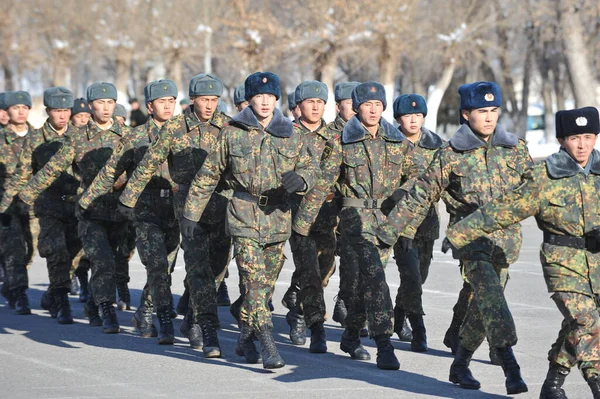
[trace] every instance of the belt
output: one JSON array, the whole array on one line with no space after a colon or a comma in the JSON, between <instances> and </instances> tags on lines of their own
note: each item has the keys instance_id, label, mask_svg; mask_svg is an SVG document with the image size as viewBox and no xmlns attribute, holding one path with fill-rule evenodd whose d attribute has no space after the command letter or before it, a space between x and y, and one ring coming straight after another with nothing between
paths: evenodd
<instances>
[{"instance_id":1,"label":"belt","mask_svg":"<svg viewBox=\"0 0 600 399\"><path fill-rule=\"evenodd\" d=\"M342 206L345 207L363 208L368 209L380 209L381 205L384 200L382 199L364 199L346 198L342 198Z\"/></svg>"},{"instance_id":2,"label":"belt","mask_svg":"<svg viewBox=\"0 0 600 399\"><path fill-rule=\"evenodd\" d=\"M285 195L274 196L274 195L269 196L263 195L256 196L246 192L242 191L236 191L233 193L233 197L246 201L256 203L260 206L264 206L277 205L284 203L286 199Z\"/></svg>"},{"instance_id":3,"label":"belt","mask_svg":"<svg viewBox=\"0 0 600 399\"><path fill-rule=\"evenodd\" d=\"M544 243L547 243L552 245L563 246L578 249L586 249L586 241L584 237L569 236L561 235L557 235L544 231L543 235L543 239Z\"/></svg>"}]
</instances>

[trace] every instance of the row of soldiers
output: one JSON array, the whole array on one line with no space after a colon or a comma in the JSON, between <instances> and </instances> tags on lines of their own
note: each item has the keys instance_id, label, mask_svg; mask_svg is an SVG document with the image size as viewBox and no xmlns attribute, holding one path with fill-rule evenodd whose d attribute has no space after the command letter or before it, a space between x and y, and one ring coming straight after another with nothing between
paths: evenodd
<instances>
[{"instance_id":1,"label":"row of soldiers","mask_svg":"<svg viewBox=\"0 0 600 399\"><path fill-rule=\"evenodd\" d=\"M151 119L134 131L113 121L116 91L111 83L95 83L86 90L92 118L79 130L67 124L73 96L66 88L49 88L43 95L49 118L43 128L29 134L25 113L31 102L23 91L3 95L10 123L2 132L3 194L0 211L5 239L2 246L7 275L3 291L19 313L25 313L28 263L27 224L36 216L40 222L39 252L48 262L51 299L57 307L59 321L72 320L67 294L70 268L80 242L91 265L91 298L85 305L91 325L102 325L105 333L118 333L120 329L114 305L120 275L127 275L129 222L134 225L138 252L147 270L147 282L133 323L143 336L157 336L160 344L174 343L170 278L180 244L184 252L187 311L180 330L194 349L201 349L207 358L220 357L216 289L224 278L231 251L238 265L241 297L230 307L241 328L236 353L269 369L285 366L273 339L269 303L284 260L284 243L289 239L296 269L284 298L292 343L303 346L311 329L310 352L326 353L324 288L334 270L334 251L340 255L340 288L336 310L345 328L340 347L355 360L371 359L360 340L364 324L377 345L377 366L382 369L400 369L390 338L394 332L405 339L409 332L405 319L412 325L411 349L420 352L428 350L421 294L440 227L436 204L442 198L451 217L445 249L451 248L465 280L445 342L455 354L449 380L469 390L481 387L468 368L471 357L486 336L496 362L503 367L508 395L528 391L512 349L518 337L503 291L508 279L508 266L517 260L522 237L518 220L534 213L546 234L542 252L548 287L565 319L557 342L549 353L550 366L541 397L566 397L561 386L571 367L578 364L596 397L599 392L598 302L595 237L597 215L591 197L597 190L600 156L590 145L600 131L597 110L589 108L557 113L557 134L563 150L535 169L524 142L497 124L502 98L499 86L492 82L477 82L459 87L461 126L448 143L422 126L427 113L426 101L415 93L398 96L393 105L398 129L381 117L387 105L384 86L376 82L338 84L335 89L338 118L328 126L322 118L329 89L319 81L305 81L296 88L291 106L297 121L291 122L275 107L280 95L279 77L269 72L254 72L235 92L239 114L231 118L216 110L224 87L217 77L207 74L196 75L189 84L190 107L181 115L172 116L178 91L171 80L148 83L144 92ZM402 282L394 306L383 271L393 247ZM574 251L567 266L559 260L567 251ZM538 189L548 194L530 201ZM160 328L153 326L152 314L156 313Z\"/></svg>"}]
</instances>

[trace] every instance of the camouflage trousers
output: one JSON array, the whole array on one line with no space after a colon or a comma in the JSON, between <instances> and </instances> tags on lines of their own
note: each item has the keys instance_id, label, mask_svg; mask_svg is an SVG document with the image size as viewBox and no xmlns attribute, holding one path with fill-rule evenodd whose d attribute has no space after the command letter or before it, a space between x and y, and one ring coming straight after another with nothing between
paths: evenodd
<instances>
[{"instance_id":1,"label":"camouflage trousers","mask_svg":"<svg viewBox=\"0 0 600 399\"><path fill-rule=\"evenodd\" d=\"M70 273L74 259L81 250L81 242L78 236L78 223L74 216L69 219L62 219L51 217L40 217L39 220L40 231L38 239L38 247L39 255L46 259L49 279L49 291L54 294L58 294L69 293L71 285Z\"/></svg>"},{"instance_id":2,"label":"camouflage trousers","mask_svg":"<svg viewBox=\"0 0 600 399\"><path fill-rule=\"evenodd\" d=\"M285 260L284 249L285 242L279 242L262 245L256 241L248 238L233 237L234 255L238 268L240 283L240 288L244 290L243 295L243 300L240 313L240 320L256 331L265 326L271 328L273 327L268 302L272 295L277 280Z\"/></svg>"},{"instance_id":3,"label":"camouflage trousers","mask_svg":"<svg viewBox=\"0 0 600 399\"><path fill-rule=\"evenodd\" d=\"M189 292L189 304L194 323L198 323L203 318L208 318L214 323L218 322L217 303L216 296L217 288L215 277L224 274L229 263L231 248L231 238L226 235L225 220L216 224L208 224L198 223L192 240L182 239L181 245L184 252L184 258L186 270L185 285Z\"/></svg>"},{"instance_id":4,"label":"camouflage trousers","mask_svg":"<svg viewBox=\"0 0 600 399\"><path fill-rule=\"evenodd\" d=\"M517 342L517 337L515 325L504 295L504 289L508 276L508 265L494 263L483 260L461 260L463 277L470 285L473 291L469 301L465 318L460 330L461 343L468 351L475 351L487 336L490 346L497 347L514 346Z\"/></svg>"},{"instance_id":5,"label":"camouflage trousers","mask_svg":"<svg viewBox=\"0 0 600 399\"><path fill-rule=\"evenodd\" d=\"M393 332L393 306L388 286L386 281L384 268L391 252L390 248L382 248L378 243L375 236L363 236L361 241L349 243L343 247L346 252L344 259L343 267L346 269L342 276L342 262L340 266L340 276L349 280L340 284L344 284L349 293L348 308L348 315L346 319L347 329L358 331L364 327L365 321L368 321L369 335L373 337L380 335L386 335L391 336Z\"/></svg>"},{"instance_id":6,"label":"camouflage trousers","mask_svg":"<svg viewBox=\"0 0 600 399\"><path fill-rule=\"evenodd\" d=\"M17 290L26 290L28 287L28 268L31 264L36 250L39 231L38 219L28 215L20 214L12 214L10 226L4 228L0 231L1 247L5 270L4 290L12 291Z\"/></svg>"},{"instance_id":7,"label":"camouflage trousers","mask_svg":"<svg viewBox=\"0 0 600 399\"><path fill-rule=\"evenodd\" d=\"M300 314L304 314L306 325L309 327L316 323L324 323L326 308L323 293L323 288L327 286L329 279L335 270L335 254L334 256L336 241L334 230L332 230L326 233L310 233L308 247L302 247L292 252L294 263L296 268L292 278L291 287L298 287L299 296L298 305Z\"/></svg>"},{"instance_id":8,"label":"camouflage trousers","mask_svg":"<svg viewBox=\"0 0 600 399\"><path fill-rule=\"evenodd\" d=\"M97 305L106 302L116 302L116 296L117 274L121 280L128 280L128 263L129 253L127 241L128 227L129 222L117 222L89 219L81 219L78 225L78 232L86 256L89 260L91 268L90 288L93 294L94 300Z\"/></svg>"},{"instance_id":9,"label":"camouflage trousers","mask_svg":"<svg viewBox=\"0 0 600 399\"><path fill-rule=\"evenodd\" d=\"M407 251L402 250L397 242L394 248L394 255L400 276L400 283L395 302L395 306L405 311L406 313L424 315L422 300L422 286L425 282L427 278L432 258L434 241L430 240L427 241L416 239L412 248Z\"/></svg>"},{"instance_id":10,"label":"camouflage trousers","mask_svg":"<svg viewBox=\"0 0 600 399\"><path fill-rule=\"evenodd\" d=\"M577 364L586 380L592 375L600 373L600 317L598 305L593 298L582 294L570 292L556 292L551 296L564 318L557 340L548 353L548 361L570 368Z\"/></svg>"}]
</instances>

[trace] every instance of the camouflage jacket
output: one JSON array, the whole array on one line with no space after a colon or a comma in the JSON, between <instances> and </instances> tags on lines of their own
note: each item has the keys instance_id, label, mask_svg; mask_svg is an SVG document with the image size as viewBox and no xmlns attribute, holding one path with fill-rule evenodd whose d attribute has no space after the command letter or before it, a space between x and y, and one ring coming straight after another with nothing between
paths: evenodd
<instances>
[{"instance_id":1,"label":"camouflage jacket","mask_svg":"<svg viewBox=\"0 0 600 399\"><path fill-rule=\"evenodd\" d=\"M443 140L435 133L430 131L422 126L421 130L422 134L417 143L413 144L407 139L407 144L413 148L411 155L412 166L410 170L413 175L407 184L409 185L415 181L427 168L433 159L434 155L443 144ZM438 239L440 226L437 203L431 206L427 216L418 228L414 238L426 241L432 241ZM403 188L411 189L403 184Z\"/></svg>"},{"instance_id":2,"label":"camouflage jacket","mask_svg":"<svg viewBox=\"0 0 600 399\"><path fill-rule=\"evenodd\" d=\"M18 195L25 203L32 204L44 190L51 186L63 173L71 169L80 182L79 193L86 190L119 144L120 140L131 133L130 128L120 126L116 123L106 130L101 130L94 121L90 120L87 125L67 138L67 140L58 151L45 165L27 184ZM96 200L91 207L87 218L111 221L123 221L116 211L118 196L121 190L118 185L110 192Z\"/></svg>"},{"instance_id":3,"label":"camouflage jacket","mask_svg":"<svg viewBox=\"0 0 600 399\"><path fill-rule=\"evenodd\" d=\"M436 152L432 163L414 184L407 198L399 203L389 215L386 225L381 228L377 234L382 241L392 245L400 235L410 238L414 237L417 229L426 216L431 205L443 198L450 216L450 226L492 200L509 191L520 183L524 172L533 165L525 143L499 126L488 142L483 141L474 134L467 124L461 126L455 135ZM516 223L474 242L460 251L454 251L453 255L456 259L487 260L499 263L513 263L517 259L522 239L520 224ZM443 197L445 191L448 195Z\"/></svg>"},{"instance_id":4,"label":"camouflage jacket","mask_svg":"<svg viewBox=\"0 0 600 399\"><path fill-rule=\"evenodd\" d=\"M523 183L511 191L489 203L449 229L446 234L452 244L459 248L480 237L487 235L525 219L530 216L535 216L538 226L542 231L557 235L581 237L591 230L600 226L600 203L597 198L600 187L600 152L594 149L590 172L587 176L576 162L564 151L551 155L544 163L537 165L525 174ZM593 253L586 250L544 243L540 247L540 257L547 286L549 292L564 291L585 294L600 294L600 253Z\"/></svg>"},{"instance_id":5,"label":"camouflage jacket","mask_svg":"<svg viewBox=\"0 0 600 399\"><path fill-rule=\"evenodd\" d=\"M12 198L9 188L11 180L17 172L19 163L19 159L23 150L26 149L25 144L26 138L34 129L29 125L29 132L26 136L20 137L14 131L8 127L0 129L0 194L4 197L6 191L9 190L6 196ZM4 212L26 214L30 212L29 208L22 204L16 204L10 209L4 209Z\"/></svg>"},{"instance_id":6,"label":"camouflage jacket","mask_svg":"<svg viewBox=\"0 0 600 399\"><path fill-rule=\"evenodd\" d=\"M326 160L328 153L324 152L326 148L330 152L330 147L326 144L339 134L332 132L323 120L321 126L316 130L312 132L301 123L297 125L302 133L306 145L310 155L319 165ZM333 230L337 225L337 216L339 212L334 193L333 186L320 210L311 230L316 233L323 233ZM295 217L303 196L296 194L290 196L292 204L292 216Z\"/></svg>"},{"instance_id":7,"label":"camouflage jacket","mask_svg":"<svg viewBox=\"0 0 600 399\"><path fill-rule=\"evenodd\" d=\"M151 117L146 122L146 123L137 127L133 130L132 134L121 139L118 149L114 151L111 157L104 166L95 178L93 182L82 196L79 201L82 208L87 209L94 200L110 191L116 179L125 172L130 176L145 154L150 146L157 141L160 129ZM171 180L166 160L153 175L145 190L168 189L177 189L177 184Z\"/></svg>"},{"instance_id":8,"label":"camouflage jacket","mask_svg":"<svg viewBox=\"0 0 600 399\"><path fill-rule=\"evenodd\" d=\"M193 106L189 106L183 113L167 121L161 128L157 139L144 155L131 176L120 200L125 206L134 207L144 189L164 162L168 162L169 173L174 183L179 185L176 197L176 212L179 218L182 212L183 205L191 182L209 154L216 148L218 138L222 128L230 118L224 114L215 112L212 119L206 123L200 122L193 110ZM222 221L225 215L228 199L221 187L212 195L208 210L200 222L212 224Z\"/></svg>"},{"instance_id":9,"label":"camouflage jacket","mask_svg":"<svg viewBox=\"0 0 600 399\"><path fill-rule=\"evenodd\" d=\"M41 128L33 131L26 136L20 156L17 169L8 183L0 204L0 213L6 211L12 203L14 198L34 174L40 171L49 160L62 146L68 140L69 136L76 133L78 129L69 124L65 132L61 136L51 127L48 120ZM74 202L79 184L77 179L70 169L61 173L60 177L37 198L34 204L34 213L38 216L72 217L73 207L69 206L67 211L63 205L64 198L70 202Z\"/></svg>"},{"instance_id":10,"label":"camouflage jacket","mask_svg":"<svg viewBox=\"0 0 600 399\"><path fill-rule=\"evenodd\" d=\"M250 238L262 244L285 241L289 238L291 231L291 214L288 200L278 204L260 206L254 202L236 197L240 193L245 193L255 196L285 197L285 190L282 185L282 173L289 171L295 171L303 178L308 190L313 187L318 166L309 154L300 129L282 115L279 110L275 109L273 118L267 127L263 129L250 106L237 114L223 130L216 149L209 157L194 179L185 207L184 217L197 222L203 213L211 194L216 187L223 174L227 180L227 184L235 191L227 209L227 229L231 236Z\"/></svg>"},{"instance_id":11,"label":"camouflage jacket","mask_svg":"<svg viewBox=\"0 0 600 399\"><path fill-rule=\"evenodd\" d=\"M304 198L294 222L294 230L303 235L307 235L315 219L322 204L334 185L343 198L360 199L376 199L380 203L387 198L399 187L410 164L410 155L411 149L407 144L404 136L401 132L382 118L376 138L372 136L355 116L348 121L343 130L341 136L336 135L328 143L328 150L324 151L324 158L321 163L321 176L314 188ZM386 217L379 209L361 208L342 206L339 215L339 223L338 230L349 244L360 240L366 235L374 236L378 227L385 222Z\"/></svg>"},{"instance_id":12,"label":"camouflage jacket","mask_svg":"<svg viewBox=\"0 0 600 399\"><path fill-rule=\"evenodd\" d=\"M327 127L332 131L339 133L341 135L342 132L347 122L338 114L333 122L329 123Z\"/></svg>"}]
</instances>

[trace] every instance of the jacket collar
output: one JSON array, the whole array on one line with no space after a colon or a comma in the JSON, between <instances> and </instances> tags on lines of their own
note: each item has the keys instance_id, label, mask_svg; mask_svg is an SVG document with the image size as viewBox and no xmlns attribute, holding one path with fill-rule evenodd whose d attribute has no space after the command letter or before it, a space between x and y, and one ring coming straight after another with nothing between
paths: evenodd
<instances>
[{"instance_id":1,"label":"jacket collar","mask_svg":"<svg viewBox=\"0 0 600 399\"><path fill-rule=\"evenodd\" d=\"M449 141L451 147L458 151L468 151L476 149L487 145L484 141L477 137L468 124L463 124ZM518 138L513 134L506 131L502 126L498 125L495 130L492 140L492 146L515 147L518 143Z\"/></svg>"},{"instance_id":2,"label":"jacket collar","mask_svg":"<svg viewBox=\"0 0 600 399\"><path fill-rule=\"evenodd\" d=\"M294 130L294 126L293 122L283 116L280 110L276 108L274 110L274 114L269 124L264 130L271 135L278 137L287 138L292 136ZM245 108L231 119L231 123L242 127L246 129L251 128L255 128L263 131L262 125L258 121L250 105Z\"/></svg>"},{"instance_id":3,"label":"jacket collar","mask_svg":"<svg viewBox=\"0 0 600 399\"><path fill-rule=\"evenodd\" d=\"M342 143L345 144L352 143L364 140L366 132L366 128L362 124L356 115L347 122L342 132ZM383 130L383 138L389 141L401 142L406 138L400 131L383 118L381 118L379 123L380 127L379 131Z\"/></svg>"},{"instance_id":4,"label":"jacket collar","mask_svg":"<svg viewBox=\"0 0 600 399\"><path fill-rule=\"evenodd\" d=\"M423 127L421 129L422 135L419 141L418 145L423 148L433 150L438 149L443 145L443 141L438 135Z\"/></svg>"},{"instance_id":5,"label":"jacket collar","mask_svg":"<svg viewBox=\"0 0 600 399\"><path fill-rule=\"evenodd\" d=\"M187 128L188 132L202 124L195 113L192 104L183 113ZM212 125L220 129L224 126L225 122L227 122L228 118L225 114L215 111L211 119L207 123Z\"/></svg>"},{"instance_id":6,"label":"jacket collar","mask_svg":"<svg viewBox=\"0 0 600 399\"><path fill-rule=\"evenodd\" d=\"M87 126L87 135L89 140L93 139L97 135L105 131L110 131L120 136L123 136L123 129L113 118L113 122L112 126L105 130L100 129L93 119L90 119Z\"/></svg>"},{"instance_id":7,"label":"jacket collar","mask_svg":"<svg viewBox=\"0 0 600 399\"><path fill-rule=\"evenodd\" d=\"M321 118L321 123L319 127L313 132L316 134L322 137L326 140L329 140L331 136L329 128L327 126L326 122L322 119ZM307 134L311 133L311 132L300 120L297 124L302 131L303 133Z\"/></svg>"},{"instance_id":8,"label":"jacket collar","mask_svg":"<svg viewBox=\"0 0 600 399\"><path fill-rule=\"evenodd\" d=\"M574 176L578 173L582 172L582 169L568 153L568 152L561 148L561 150L549 156L545 161L548 174L551 178L557 179ZM590 162L592 162L590 172L596 175L600 175L600 153L598 150L594 149L592 153Z\"/></svg>"},{"instance_id":9,"label":"jacket collar","mask_svg":"<svg viewBox=\"0 0 600 399\"><path fill-rule=\"evenodd\" d=\"M50 142L52 141L59 140L70 135L73 130L73 126L71 124L67 124L66 129L63 135L59 135L56 131L50 124L49 120L47 120L42 127L42 133L46 142Z\"/></svg>"}]
</instances>

